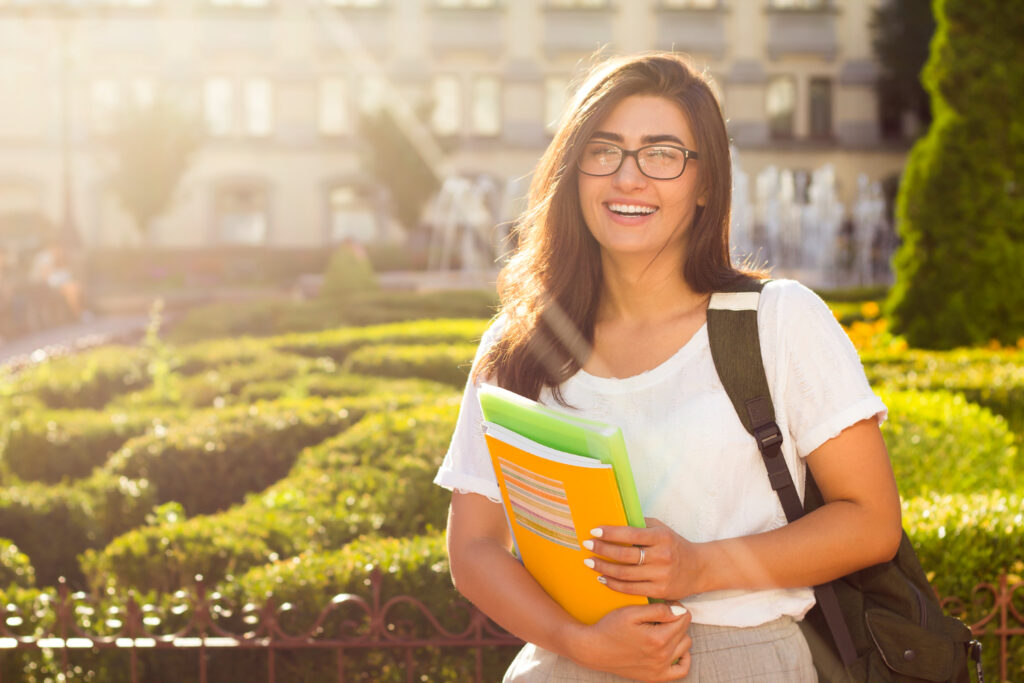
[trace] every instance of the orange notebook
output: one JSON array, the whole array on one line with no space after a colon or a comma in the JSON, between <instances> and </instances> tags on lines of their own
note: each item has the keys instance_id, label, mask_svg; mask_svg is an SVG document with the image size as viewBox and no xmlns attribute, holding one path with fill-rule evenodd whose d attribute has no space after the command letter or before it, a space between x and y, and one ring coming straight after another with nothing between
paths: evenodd
<instances>
[{"instance_id":1,"label":"orange notebook","mask_svg":"<svg viewBox=\"0 0 1024 683\"><path fill-rule=\"evenodd\" d=\"M612 466L595 459L554 450L493 423L484 422L484 432L518 554L525 567L551 597L570 614L584 623L594 623L613 609L624 606L647 604L647 598L615 592L598 581L598 573L582 564L584 559L593 555L580 544L591 537L590 530L601 525L627 525L626 515Z\"/></svg>"}]
</instances>

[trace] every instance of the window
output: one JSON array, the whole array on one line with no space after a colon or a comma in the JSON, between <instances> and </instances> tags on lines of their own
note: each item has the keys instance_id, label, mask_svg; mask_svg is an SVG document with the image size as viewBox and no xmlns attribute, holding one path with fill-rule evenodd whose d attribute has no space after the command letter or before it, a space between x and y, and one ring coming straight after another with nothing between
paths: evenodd
<instances>
[{"instance_id":1,"label":"window","mask_svg":"<svg viewBox=\"0 0 1024 683\"><path fill-rule=\"evenodd\" d=\"M92 126L95 133L100 134L109 134L113 132L115 113L121 102L119 83L112 80L99 80L93 82L91 88L91 112Z\"/></svg>"},{"instance_id":2,"label":"window","mask_svg":"<svg viewBox=\"0 0 1024 683\"><path fill-rule=\"evenodd\" d=\"M216 202L216 222L217 236L220 243L229 244L260 245L266 242L268 226L266 192L257 188L232 188L219 192Z\"/></svg>"},{"instance_id":3,"label":"window","mask_svg":"<svg viewBox=\"0 0 1024 683\"><path fill-rule=\"evenodd\" d=\"M662 7L677 9L713 9L718 7L720 0L662 0Z\"/></svg>"},{"instance_id":4,"label":"window","mask_svg":"<svg viewBox=\"0 0 1024 683\"><path fill-rule=\"evenodd\" d=\"M360 111L364 113L373 113L383 108L387 99L388 85L382 76L374 75L365 75L360 78L357 98L356 103Z\"/></svg>"},{"instance_id":5,"label":"window","mask_svg":"<svg viewBox=\"0 0 1024 683\"><path fill-rule=\"evenodd\" d=\"M221 137L241 134L256 137L264 137L270 135L273 130L272 86L268 80L260 78L245 79L239 85L227 78L214 78L208 80L205 85L204 107L207 130L211 135Z\"/></svg>"},{"instance_id":6,"label":"window","mask_svg":"<svg viewBox=\"0 0 1024 683\"><path fill-rule=\"evenodd\" d=\"M773 139L791 139L794 134L794 119L796 100L796 90L794 78L790 76L777 76L770 79L767 89L766 105L770 134Z\"/></svg>"},{"instance_id":7,"label":"window","mask_svg":"<svg viewBox=\"0 0 1024 683\"><path fill-rule=\"evenodd\" d=\"M471 109L471 128L474 135L487 136L495 136L501 133L501 89L499 79L493 76L478 76L473 81Z\"/></svg>"},{"instance_id":8,"label":"window","mask_svg":"<svg viewBox=\"0 0 1024 683\"><path fill-rule=\"evenodd\" d=\"M359 187L349 185L337 187L331 190L329 195L330 217L330 238L332 245L350 239L365 244L371 242L376 238L377 228L376 216L371 203Z\"/></svg>"},{"instance_id":9,"label":"window","mask_svg":"<svg viewBox=\"0 0 1024 683\"><path fill-rule=\"evenodd\" d=\"M244 81L243 122L243 133L252 136L265 137L271 134L273 125L273 114L271 90L270 82L266 79L254 78Z\"/></svg>"},{"instance_id":10,"label":"window","mask_svg":"<svg viewBox=\"0 0 1024 683\"><path fill-rule=\"evenodd\" d=\"M567 103L569 84L568 79L564 77L550 76L545 78L544 84L545 92L545 107L544 118L545 128L550 134L555 132Z\"/></svg>"},{"instance_id":11,"label":"window","mask_svg":"<svg viewBox=\"0 0 1024 683\"><path fill-rule=\"evenodd\" d=\"M208 0L209 4L214 7L223 7L254 8L258 7L260 8L269 6L269 0Z\"/></svg>"},{"instance_id":12,"label":"window","mask_svg":"<svg viewBox=\"0 0 1024 683\"><path fill-rule=\"evenodd\" d=\"M832 125L832 81L828 78L812 78L810 82L809 102L810 134L812 138L821 139L829 139L833 136Z\"/></svg>"},{"instance_id":13,"label":"window","mask_svg":"<svg viewBox=\"0 0 1024 683\"><path fill-rule=\"evenodd\" d=\"M320 82L319 121L319 130L322 135L333 136L345 135L351 132L351 123L347 108L347 89L345 80L341 78L327 78Z\"/></svg>"},{"instance_id":14,"label":"window","mask_svg":"<svg viewBox=\"0 0 1024 683\"><path fill-rule=\"evenodd\" d=\"M608 0L547 0L547 6L551 8L564 9L598 9L607 8L609 4Z\"/></svg>"},{"instance_id":15,"label":"window","mask_svg":"<svg viewBox=\"0 0 1024 683\"><path fill-rule=\"evenodd\" d=\"M214 136L226 136L232 134L234 127L234 98L232 84L228 79L220 78L215 78L207 81L204 90L204 113L208 132Z\"/></svg>"},{"instance_id":16,"label":"window","mask_svg":"<svg viewBox=\"0 0 1024 683\"><path fill-rule=\"evenodd\" d=\"M436 0L436 6L440 8L445 8L464 9L462 8L475 9L492 8L497 6L497 0Z\"/></svg>"},{"instance_id":17,"label":"window","mask_svg":"<svg viewBox=\"0 0 1024 683\"><path fill-rule=\"evenodd\" d=\"M770 6L775 9L825 9L828 5L830 0L770 0Z\"/></svg>"},{"instance_id":18,"label":"window","mask_svg":"<svg viewBox=\"0 0 1024 683\"><path fill-rule=\"evenodd\" d=\"M324 4L331 7L350 8L375 8L383 6L383 0L323 0Z\"/></svg>"},{"instance_id":19,"label":"window","mask_svg":"<svg viewBox=\"0 0 1024 683\"><path fill-rule=\"evenodd\" d=\"M433 88L434 105L432 119L432 125L435 132L439 135L447 136L454 135L462 128L462 90L461 83L456 76L443 76L435 77Z\"/></svg>"}]
</instances>

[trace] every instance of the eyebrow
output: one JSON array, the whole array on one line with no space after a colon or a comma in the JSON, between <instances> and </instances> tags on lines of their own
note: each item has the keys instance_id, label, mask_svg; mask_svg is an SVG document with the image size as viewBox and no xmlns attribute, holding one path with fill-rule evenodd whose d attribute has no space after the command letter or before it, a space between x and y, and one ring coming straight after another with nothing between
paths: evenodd
<instances>
[{"instance_id":1,"label":"eyebrow","mask_svg":"<svg viewBox=\"0 0 1024 683\"><path fill-rule=\"evenodd\" d=\"M641 138L641 145L657 144L666 142L673 143L685 147L685 143L676 136L668 134L660 134L658 135L646 135ZM603 139L619 143L624 142L624 138L619 134L611 132L601 131L596 131L592 134L592 138Z\"/></svg>"}]
</instances>

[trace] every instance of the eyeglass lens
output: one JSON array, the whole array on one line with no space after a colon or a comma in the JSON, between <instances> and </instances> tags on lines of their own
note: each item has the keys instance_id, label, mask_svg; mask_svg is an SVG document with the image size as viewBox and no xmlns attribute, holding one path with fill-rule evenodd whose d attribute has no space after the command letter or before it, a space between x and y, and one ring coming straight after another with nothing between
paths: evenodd
<instances>
[{"instance_id":1,"label":"eyeglass lens","mask_svg":"<svg viewBox=\"0 0 1024 683\"><path fill-rule=\"evenodd\" d=\"M634 156L642 173L654 179L672 179L680 176L685 168L687 160L687 152L679 147L663 145L654 145L646 146L634 151L623 149L614 144L602 142L590 142L585 147L579 161L579 169L587 174L601 176L614 174L620 167L626 155Z\"/></svg>"}]
</instances>

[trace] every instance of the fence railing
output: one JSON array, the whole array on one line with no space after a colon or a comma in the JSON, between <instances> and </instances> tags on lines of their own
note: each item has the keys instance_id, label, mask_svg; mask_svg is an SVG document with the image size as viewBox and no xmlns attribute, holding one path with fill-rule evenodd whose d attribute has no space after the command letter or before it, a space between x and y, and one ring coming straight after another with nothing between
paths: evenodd
<instances>
[{"instance_id":1,"label":"fence railing","mask_svg":"<svg viewBox=\"0 0 1024 683\"><path fill-rule=\"evenodd\" d=\"M5 652L20 650L50 651L65 680L74 666L75 650L117 650L127 653L130 681L140 681L139 653L161 649L196 653L198 682L209 682L208 659L210 652L224 648L266 651L267 683L278 682L277 653L284 651L315 649L333 651L337 682L346 681L346 655L353 650L384 650L399 654L407 682L417 681L418 673L414 653L421 648L473 650L476 681L483 681L483 656L485 648L520 645L522 641L502 629L467 602L465 627L457 632L447 629L422 601L408 595L382 599L383 574L375 568L371 574L368 597L351 594L336 595L321 611L312 624L298 632L287 631L281 619L291 608L270 598L261 606L248 606L244 619L246 633L234 633L217 624L228 614L198 576L192 593L179 593L180 602L170 610L180 618L179 628L169 633L153 633L154 627L164 623L154 605L140 605L130 596L122 606L107 606L104 615L96 616L96 603L83 594L72 593L63 582L58 585L56 601L49 606L45 627L33 627L30 634L17 633L29 624L19 608L11 604L0 607L0 664ZM973 588L969 600L951 596L941 600L948 612L973 615L971 629L977 637L991 636L999 639L999 680L1009 680L1010 638L1024 636L1024 581L1013 581L1003 573L995 583L980 583ZM335 637L323 637L323 628L328 619L342 611L358 615L339 621ZM410 608L428 626L429 634L408 628ZM104 629L89 628L102 623Z\"/></svg>"}]
</instances>

